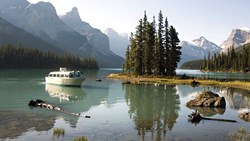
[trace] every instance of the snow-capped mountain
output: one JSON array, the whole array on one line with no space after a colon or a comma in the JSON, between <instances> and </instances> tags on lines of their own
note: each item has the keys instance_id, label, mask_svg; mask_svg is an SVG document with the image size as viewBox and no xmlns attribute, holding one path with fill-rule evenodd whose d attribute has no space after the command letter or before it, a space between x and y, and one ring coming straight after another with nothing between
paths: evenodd
<instances>
[{"instance_id":1,"label":"snow-capped mountain","mask_svg":"<svg viewBox=\"0 0 250 141\"><path fill-rule=\"evenodd\" d=\"M197 46L202 48L207 51L210 51L212 53L217 52L221 50L221 47L220 47L214 43L212 42L211 42L204 37L201 36L200 38L196 39L193 40L193 43L197 45Z\"/></svg>"},{"instance_id":2,"label":"snow-capped mountain","mask_svg":"<svg viewBox=\"0 0 250 141\"><path fill-rule=\"evenodd\" d=\"M230 47L238 48L239 47L247 43L250 43L250 29L246 28L242 28L240 29L233 29L226 41L225 41L220 45L223 49L223 52L227 52Z\"/></svg>"},{"instance_id":3,"label":"snow-capped mountain","mask_svg":"<svg viewBox=\"0 0 250 141\"><path fill-rule=\"evenodd\" d=\"M122 33L120 34L111 28L107 28L105 31L105 34L109 37L110 47L111 50L118 55L124 58L125 58L125 54L127 47L130 43L129 44L128 34L124 33Z\"/></svg>"},{"instance_id":4,"label":"snow-capped mountain","mask_svg":"<svg viewBox=\"0 0 250 141\"><path fill-rule=\"evenodd\" d=\"M184 41L183 40L180 44L181 47L182 45L181 53L182 51L181 60L179 64L179 65L183 64L183 63L188 61L202 59L210 53L212 56L215 52L216 53L221 51L221 48L215 44L216 43L211 42L204 37L200 37L200 38L192 40L192 42Z\"/></svg>"},{"instance_id":5,"label":"snow-capped mountain","mask_svg":"<svg viewBox=\"0 0 250 141\"><path fill-rule=\"evenodd\" d=\"M60 19L70 27L76 31L77 32L86 37L91 45L93 46L93 50L90 52L88 53L95 57L97 61L101 63L101 64L104 63L103 61L107 62L105 63L109 62L109 66L116 67L114 66L119 66L119 68L124 61L124 59L113 53L110 49L109 40L108 36L103 33L98 29L91 27L89 23L82 21L77 8L75 7L69 12L68 12L64 15L60 16Z\"/></svg>"}]
</instances>

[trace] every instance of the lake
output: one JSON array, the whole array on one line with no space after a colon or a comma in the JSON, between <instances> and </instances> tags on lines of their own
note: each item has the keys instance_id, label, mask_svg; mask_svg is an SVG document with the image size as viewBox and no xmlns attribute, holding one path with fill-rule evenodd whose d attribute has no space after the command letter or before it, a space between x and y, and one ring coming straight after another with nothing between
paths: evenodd
<instances>
[{"instance_id":1,"label":"lake","mask_svg":"<svg viewBox=\"0 0 250 141\"><path fill-rule=\"evenodd\" d=\"M158 141L162 140L173 141L226 141L230 140L228 135L237 131L241 127L250 132L250 123L243 120L238 117L239 111L250 109L250 92L246 90L232 88L212 87L195 87L180 85L161 85L156 87L153 85L141 85L123 84L118 80L109 80L105 79L105 74L120 72L120 69L111 69L89 70L84 71L87 78L82 84L81 88L56 86L45 84L44 80L44 76L53 70L24 70L0 69L0 140L12 140L16 141L37 140L59 140L67 141L72 140L76 137L85 136L90 141L136 141L140 140L151 141ZM193 99L196 95L205 90L212 91L226 98L226 108L199 108L197 109L203 116L217 118L236 120L237 123L203 120L198 123L194 124L188 121L188 115L192 113L195 109L190 109L185 106L188 100ZM40 108L32 108L27 105L31 99L42 99L69 112L79 113L90 116L91 118L80 117L56 111L52 111ZM52 131L57 128L64 128L64 135L54 136ZM196 75L196 71L177 70L179 74L183 73ZM96 82L95 79L102 79L102 82ZM249 74L245 74L245 78L249 78Z\"/></svg>"}]
</instances>

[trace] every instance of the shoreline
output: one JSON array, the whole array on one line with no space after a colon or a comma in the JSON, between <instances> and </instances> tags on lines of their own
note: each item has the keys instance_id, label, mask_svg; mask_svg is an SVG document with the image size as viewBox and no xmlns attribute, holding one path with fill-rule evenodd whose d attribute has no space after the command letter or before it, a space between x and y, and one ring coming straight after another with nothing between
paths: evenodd
<instances>
[{"instance_id":1,"label":"shoreline","mask_svg":"<svg viewBox=\"0 0 250 141\"><path fill-rule=\"evenodd\" d=\"M172 78L157 76L141 76L122 74L118 74L112 73L105 76L109 79L116 79L121 80L124 82L122 83L140 84L144 84L165 85L192 85L193 80L194 81L200 83L197 85L206 86L217 86L228 87L239 88L247 90L250 90L250 82L243 81L237 80L231 80L223 81L207 79L193 78L185 78L177 77L177 76Z\"/></svg>"}]
</instances>

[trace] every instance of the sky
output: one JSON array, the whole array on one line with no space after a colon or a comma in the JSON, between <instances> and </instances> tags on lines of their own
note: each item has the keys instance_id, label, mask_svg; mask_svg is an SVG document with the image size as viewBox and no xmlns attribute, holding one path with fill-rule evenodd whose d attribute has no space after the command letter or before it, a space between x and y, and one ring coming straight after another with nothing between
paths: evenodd
<instances>
[{"instance_id":1,"label":"sky","mask_svg":"<svg viewBox=\"0 0 250 141\"><path fill-rule=\"evenodd\" d=\"M135 29L139 22L139 19L143 18L144 12L145 10L149 21L152 21L152 17L155 16L157 20L160 9L165 17L167 17L169 24L174 26L179 34L180 40L190 41L198 38L202 36L219 45L225 40L227 39L232 30L232 29L245 27L250 28L250 0L28 0L29 2L34 3L41 1L49 2L53 4L56 9L58 15L62 15L70 11L73 7L77 7L82 20L89 23L92 27L97 28L104 32L106 28L111 28L120 33L126 32L130 35L131 32L135 32Z\"/></svg>"}]
</instances>

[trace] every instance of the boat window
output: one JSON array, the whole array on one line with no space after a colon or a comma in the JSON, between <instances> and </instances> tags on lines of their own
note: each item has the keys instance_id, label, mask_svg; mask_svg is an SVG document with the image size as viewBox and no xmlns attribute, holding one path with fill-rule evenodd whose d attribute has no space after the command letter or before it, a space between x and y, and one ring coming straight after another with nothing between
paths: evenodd
<instances>
[{"instance_id":1,"label":"boat window","mask_svg":"<svg viewBox=\"0 0 250 141\"><path fill-rule=\"evenodd\" d=\"M77 72L75 72L76 77L80 77L80 74L78 70Z\"/></svg>"},{"instance_id":2,"label":"boat window","mask_svg":"<svg viewBox=\"0 0 250 141\"><path fill-rule=\"evenodd\" d=\"M57 74L57 77L60 77L60 74Z\"/></svg>"},{"instance_id":3,"label":"boat window","mask_svg":"<svg viewBox=\"0 0 250 141\"><path fill-rule=\"evenodd\" d=\"M53 74L53 77L56 77L56 74Z\"/></svg>"},{"instance_id":4,"label":"boat window","mask_svg":"<svg viewBox=\"0 0 250 141\"><path fill-rule=\"evenodd\" d=\"M72 78L73 76L72 72L71 74L70 72L69 77Z\"/></svg>"},{"instance_id":5,"label":"boat window","mask_svg":"<svg viewBox=\"0 0 250 141\"><path fill-rule=\"evenodd\" d=\"M64 74L61 74L61 77L64 77Z\"/></svg>"},{"instance_id":6,"label":"boat window","mask_svg":"<svg viewBox=\"0 0 250 141\"><path fill-rule=\"evenodd\" d=\"M67 75L65 75L65 77L70 77Z\"/></svg>"},{"instance_id":7,"label":"boat window","mask_svg":"<svg viewBox=\"0 0 250 141\"><path fill-rule=\"evenodd\" d=\"M54 75L50 74L49 73L49 77L52 77Z\"/></svg>"}]
</instances>

